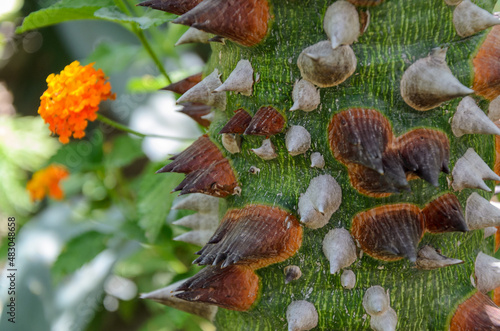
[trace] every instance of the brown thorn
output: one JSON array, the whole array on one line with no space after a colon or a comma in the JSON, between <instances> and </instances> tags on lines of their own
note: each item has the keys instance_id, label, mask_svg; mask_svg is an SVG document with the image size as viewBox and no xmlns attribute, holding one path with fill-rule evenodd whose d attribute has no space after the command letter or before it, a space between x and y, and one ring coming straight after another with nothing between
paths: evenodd
<instances>
[{"instance_id":1,"label":"brown thorn","mask_svg":"<svg viewBox=\"0 0 500 331\"><path fill-rule=\"evenodd\" d=\"M166 90L174 92L182 95L183 94L188 90L190 89L200 82L202 78L202 74L200 71L200 73L192 75L181 80L175 83L173 83L161 89L162 90Z\"/></svg>"},{"instance_id":2,"label":"brown thorn","mask_svg":"<svg viewBox=\"0 0 500 331\"><path fill-rule=\"evenodd\" d=\"M194 27L200 30L227 38L245 46L253 46L260 42L266 35L268 26L269 14L269 5L267 0L205 0L200 4L172 22Z\"/></svg>"},{"instance_id":3,"label":"brown thorn","mask_svg":"<svg viewBox=\"0 0 500 331\"><path fill-rule=\"evenodd\" d=\"M150 0L149 1L145 1L136 5L139 6L149 7L151 8L171 13L178 15L181 15L187 12L204 0Z\"/></svg>"},{"instance_id":4,"label":"brown thorn","mask_svg":"<svg viewBox=\"0 0 500 331\"><path fill-rule=\"evenodd\" d=\"M268 106L269 107L261 107L256 113L249 124L244 133L246 135L255 135L266 136L273 135L279 133L283 130L285 123L285 118L277 110L272 107Z\"/></svg>"}]
</instances>

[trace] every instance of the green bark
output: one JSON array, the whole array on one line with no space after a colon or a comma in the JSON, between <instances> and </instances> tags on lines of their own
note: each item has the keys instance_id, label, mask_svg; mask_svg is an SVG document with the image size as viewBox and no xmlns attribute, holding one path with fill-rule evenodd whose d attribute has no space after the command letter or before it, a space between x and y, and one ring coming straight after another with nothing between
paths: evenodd
<instances>
[{"instance_id":1,"label":"green bark","mask_svg":"<svg viewBox=\"0 0 500 331\"><path fill-rule=\"evenodd\" d=\"M253 115L260 106L272 105L286 117L288 125L303 125L312 135L312 147L306 154L292 157L286 151L283 132L271 138L280 157L265 162L249 150L260 146L263 137L244 136L241 154L227 154L238 174L243 194L226 199L228 208L243 206L250 203L261 203L279 206L297 215L299 195L305 192L311 179L325 173L332 175L342 187L343 200L339 210L332 217L328 225L318 230L305 229L302 247L293 258L257 271L261 279L261 294L253 308L243 313L220 309L215 322L219 330L284 330L287 326L285 315L287 307L293 300L306 300L314 304L320 316L317 329L340 330L369 329L369 318L362 306L362 298L367 288L378 284L390 290L392 306L398 314L398 330L430 330L447 329L448 321L456 306L474 290L470 280L476 255L480 251L491 254L491 242L483 239L483 231L473 231L466 233L426 234L418 247L429 244L442 249L446 256L464 260L464 264L431 271L418 270L407 260L384 262L365 255L351 266L358 279L353 290L344 290L340 284L340 274L330 275L328 262L322 251L322 238L332 228L343 227L349 230L353 216L358 212L385 204L407 202L423 206L436 196L450 190L445 174L440 174L439 190L421 179L410 181L412 193L394 194L387 198L370 198L359 193L350 185L346 167L336 160L329 149L327 129L332 116L342 110L354 107L372 108L380 111L391 121L395 137L418 127L436 128L446 132L451 144L451 169L468 148L473 147L489 165L493 166L494 136L467 135L457 139L451 132L449 122L460 100L456 99L426 112L419 112L406 105L399 92L399 86L404 70L417 60L426 56L433 47L448 46L447 62L454 75L466 86L472 86L472 58L485 36L484 32L463 40L455 32L452 21L453 7L446 5L443 0L391 0L370 9L371 22L367 30L352 47L358 59L356 73L339 86L321 89L321 107L313 112L288 111L293 102L291 96L294 82L301 77L296 62L299 54L304 48L327 38L322 26L324 14L331 0L271 0L273 19L267 39L256 47L246 48L230 42L225 45L213 45L213 54L206 73L218 68L225 80L240 59L249 59L260 78L251 97L229 94L227 112L218 112L210 130L210 137L220 144L219 132L237 108L244 108ZM304 275L298 280L285 286L283 268L291 264L299 265ZM310 168L310 153L320 151L327 163L324 169ZM467 189L456 193L465 211L465 201L474 190ZM495 0L477 0L477 5L491 12ZM250 165L262 169L258 176L249 174ZM488 102L480 100L479 106L486 110ZM479 191L486 199L491 196Z\"/></svg>"}]
</instances>

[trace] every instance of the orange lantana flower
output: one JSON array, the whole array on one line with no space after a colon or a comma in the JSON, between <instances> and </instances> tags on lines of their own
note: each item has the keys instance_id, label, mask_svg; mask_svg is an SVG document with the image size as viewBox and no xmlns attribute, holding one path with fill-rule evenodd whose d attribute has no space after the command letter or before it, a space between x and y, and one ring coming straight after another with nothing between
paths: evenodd
<instances>
[{"instance_id":1,"label":"orange lantana flower","mask_svg":"<svg viewBox=\"0 0 500 331\"><path fill-rule=\"evenodd\" d=\"M60 187L59 183L62 179L66 178L69 174L68 170L64 166L58 165L51 165L34 173L32 178L27 184L27 189L30 194L32 202L33 201L41 200L47 195L56 200L60 200L64 197L64 193Z\"/></svg>"},{"instance_id":2,"label":"orange lantana flower","mask_svg":"<svg viewBox=\"0 0 500 331\"><path fill-rule=\"evenodd\" d=\"M111 93L111 86L101 69L97 70L93 69L93 63L82 67L78 61L74 61L58 74L52 74L47 77L48 88L41 97L41 102L38 112L44 120L48 124L51 131L59 135L59 141L65 144L69 142L69 137L80 138L85 136L85 129L89 120L94 121L97 117L96 113L100 102L109 99L115 99L115 94Z\"/></svg>"}]
</instances>

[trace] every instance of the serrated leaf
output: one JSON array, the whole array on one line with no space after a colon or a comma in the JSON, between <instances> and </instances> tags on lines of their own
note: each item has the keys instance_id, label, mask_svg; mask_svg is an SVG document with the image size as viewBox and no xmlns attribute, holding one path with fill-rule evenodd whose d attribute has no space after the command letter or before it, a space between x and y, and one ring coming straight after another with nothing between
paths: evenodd
<instances>
[{"instance_id":1,"label":"serrated leaf","mask_svg":"<svg viewBox=\"0 0 500 331\"><path fill-rule=\"evenodd\" d=\"M21 33L71 20L96 19L94 13L101 8L113 5L113 0L62 0L56 4L29 14L24 20L21 26L16 29L16 33Z\"/></svg>"},{"instance_id":2,"label":"serrated leaf","mask_svg":"<svg viewBox=\"0 0 500 331\"><path fill-rule=\"evenodd\" d=\"M118 43L102 42L95 48L93 52L84 62L89 63L95 62L96 63L94 67L102 69L107 75L127 69L134 60L141 49L141 47L137 45L124 44Z\"/></svg>"},{"instance_id":3,"label":"serrated leaf","mask_svg":"<svg viewBox=\"0 0 500 331\"><path fill-rule=\"evenodd\" d=\"M166 225L166 220L173 201L177 194L171 192L180 182L183 176L182 174L169 173L155 174L154 171L162 167L159 165L154 165L147 168L139 189L137 209L139 214L139 225L145 232L146 237L150 242L154 242L158 235L162 227Z\"/></svg>"},{"instance_id":4,"label":"serrated leaf","mask_svg":"<svg viewBox=\"0 0 500 331\"><path fill-rule=\"evenodd\" d=\"M65 247L52 267L52 274L56 283L58 283L62 278L79 269L86 263L90 262L95 257L102 251L107 248L107 241L110 236L96 231L89 231L70 240Z\"/></svg>"},{"instance_id":5,"label":"serrated leaf","mask_svg":"<svg viewBox=\"0 0 500 331\"><path fill-rule=\"evenodd\" d=\"M147 29L153 26L157 26L172 20L174 16L157 10L147 8L142 16L136 17L129 16L121 11L118 7L114 6L110 6L108 7L102 8L96 11L94 14L97 18L103 19L111 21L118 23L137 23L140 29Z\"/></svg>"},{"instance_id":6,"label":"serrated leaf","mask_svg":"<svg viewBox=\"0 0 500 331\"><path fill-rule=\"evenodd\" d=\"M127 135L121 135L114 139L112 147L110 153L106 155L105 160L106 164L112 167L122 167L127 165L139 158L145 156L141 149L142 139L133 138Z\"/></svg>"}]
</instances>

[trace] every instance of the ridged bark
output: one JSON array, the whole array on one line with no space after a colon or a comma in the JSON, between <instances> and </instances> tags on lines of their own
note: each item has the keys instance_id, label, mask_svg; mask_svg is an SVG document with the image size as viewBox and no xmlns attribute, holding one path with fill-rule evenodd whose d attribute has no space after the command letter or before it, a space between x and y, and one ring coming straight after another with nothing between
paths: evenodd
<instances>
[{"instance_id":1,"label":"ridged bark","mask_svg":"<svg viewBox=\"0 0 500 331\"><path fill-rule=\"evenodd\" d=\"M447 64L464 86L472 86L473 78L472 60L489 29L466 39L457 36L452 21L454 7L447 6L443 0L390 0L369 9L371 16L369 27L352 46L358 62L354 75L338 86L321 89L321 105L313 112L289 111L293 104L292 91L295 81L301 78L296 62L302 49L328 38L323 29L323 16L332 1L320 0L271 0L270 5L272 17L267 38L255 47L244 47L228 41L225 45L212 43L213 54L205 72L209 75L216 67L222 74L222 82L227 78L240 59L249 60L260 79L255 85L253 96L228 94L226 113L218 110L209 130L210 139L218 144L235 169L242 191L241 195L226 198L228 208L245 206L250 203L280 206L297 216L299 195L305 192L312 178L327 173L333 176L342 188L343 200L339 210L335 212L328 225L318 230L304 229L303 244L297 254L288 260L256 271L261 280L260 296L248 313L219 309L215 323L219 330L283 330L287 329L286 308L293 300L306 300L314 304L319 314L318 330L357 330L370 328L370 319L362 305L363 294L371 286L378 285L390 290L391 306L397 313L399 330L445 330L456 307L474 291L470 278L478 251L491 254L492 243L483 239L483 231L479 230L462 233L425 234L418 247L429 244L442 250L444 255L463 260L464 264L429 271L414 268L408 260L388 262L373 259L366 254L351 266L358 279L353 290L344 290L340 284L340 274L331 275L329 263L322 251L322 239L331 228L343 227L349 230L354 215L361 211L390 203L414 203L421 208L441 194L452 190L447 181L451 176L440 173L438 189L421 179L410 181L411 193L394 194L386 198L372 198L362 195L351 186L346 167L334 158L328 143L328 126L334 114L349 108L369 108L378 110L388 118L396 137L416 128L424 127L445 131L450 141L451 149L450 169L470 146L493 168L494 158L494 137L490 135L467 135L457 138L452 134L449 122L460 100L455 99L427 112L415 111L402 100L399 88L404 71L418 59L426 57L434 47L448 47ZM279 155L275 160L264 161L249 150L259 147L265 137L243 136L241 153L233 155L225 152L218 133L237 109L243 108L253 115L261 106L272 106L286 117L286 126L301 125L312 134L312 147L305 155L289 156L285 146L285 132L270 137ZM301 267L302 278L285 285L283 270L288 264ZM327 161L324 169L311 168L309 155L319 151ZM496 0L477 0L477 5L491 12ZM455 192L465 211L465 201L474 190ZM257 176L248 172L252 165L261 169ZM488 102L481 99L479 106L486 110ZM481 195L489 199L490 195L481 191Z\"/></svg>"}]
</instances>

